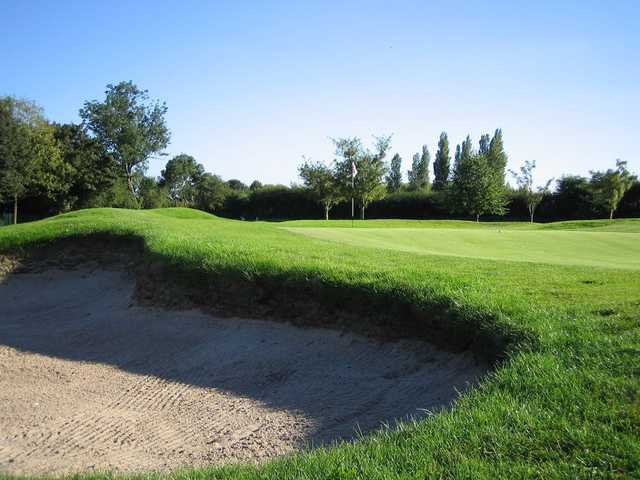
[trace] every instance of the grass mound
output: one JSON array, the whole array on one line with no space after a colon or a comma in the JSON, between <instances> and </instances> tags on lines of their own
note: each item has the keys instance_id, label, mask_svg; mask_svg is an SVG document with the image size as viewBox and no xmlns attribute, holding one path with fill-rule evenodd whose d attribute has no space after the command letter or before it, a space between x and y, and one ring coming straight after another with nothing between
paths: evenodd
<instances>
[{"instance_id":1,"label":"grass mound","mask_svg":"<svg viewBox=\"0 0 640 480\"><path fill-rule=\"evenodd\" d=\"M44 221L0 229L0 252L16 252L71 236L101 235L135 237L143 240L146 261L188 285L205 285L209 292L235 292L240 298L248 285L256 295L255 305L264 305L271 296L283 295L277 303L284 304L296 291L315 297L319 304L360 313L397 310L398 324L390 323L391 315L375 320L387 329L437 336L438 329L449 344L459 335L468 335L463 342L506 353L506 361L477 389L465 395L452 411L366 437L358 442L284 458L258 467L238 466L174 473L175 478L470 478L632 478L640 473L640 270L622 269L619 265L553 264L536 257L527 262L513 261L497 252L492 259L463 256L405 252L392 248L357 245L333 237L331 241L288 231L289 226L307 227L311 224L239 222L184 210L142 211L100 209L75 212ZM577 251L593 236L620 229L636 241L637 222L610 223L572 239ZM503 225L475 226L454 224L455 229L534 230L541 236L555 233L552 226ZM614 248L634 262L635 250L625 243ZM477 237L478 249L489 248L492 236ZM420 222L420 228L447 228L444 223ZM384 222L375 223L377 229L398 227ZM532 239L525 236L519 241L524 249ZM396 233L399 245L404 232L401 227Z\"/></svg>"}]
</instances>

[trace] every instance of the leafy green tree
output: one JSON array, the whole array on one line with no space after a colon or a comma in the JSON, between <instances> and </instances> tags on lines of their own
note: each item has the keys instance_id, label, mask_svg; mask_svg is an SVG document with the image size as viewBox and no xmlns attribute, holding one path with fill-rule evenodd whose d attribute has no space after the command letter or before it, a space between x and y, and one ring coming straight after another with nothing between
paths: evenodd
<instances>
[{"instance_id":1,"label":"leafy green tree","mask_svg":"<svg viewBox=\"0 0 640 480\"><path fill-rule=\"evenodd\" d=\"M89 137L85 130L80 125L72 124L54 124L54 135L60 146L63 160L69 170L69 189L59 206L60 210L68 210L86 207L89 203L91 198L112 187L117 177L117 172L115 164L110 156L106 155L101 145L93 138Z\"/></svg>"},{"instance_id":2,"label":"leafy green tree","mask_svg":"<svg viewBox=\"0 0 640 480\"><path fill-rule=\"evenodd\" d=\"M593 193L588 179L582 176L568 175L563 175L557 182L553 197L553 210L555 213L555 219L584 219L593 218L596 214L594 207Z\"/></svg>"},{"instance_id":3,"label":"leafy green tree","mask_svg":"<svg viewBox=\"0 0 640 480\"><path fill-rule=\"evenodd\" d=\"M247 185L245 184L241 181L237 179L231 179L226 182L230 189L234 191L240 192L247 191L248 189Z\"/></svg>"},{"instance_id":4,"label":"leafy green tree","mask_svg":"<svg viewBox=\"0 0 640 480\"><path fill-rule=\"evenodd\" d=\"M489 162L487 154L480 154L473 151L472 142L468 135L461 147L459 156L455 166L452 185L452 194L455 210L473 216L478 222L481 215L488 214L501 215L505 213L506 198L504 186L499 177Z\"/></svg>"},{"instance_id":5,"label":"leafy green tree","mask_svg":"<svg viewBox=\"0 0 640 480\"><path fill-rule=\"evenodd\" d=\"M132 180L136 193L132 193L126 180L123 175L118 175L112 186L107 190L99 193L91 198L87 207L108 207L134 209L141 207L143 202L137 197L142 194L145 176L137 172Z\"/></svg>"},{"instance_id":6,"label":"leafy green tree","mask_svg":"<svg viewBox=\"0 0 640 480\"><path fill-rule=\"evenodd\" d=\"M197 186L204 172L204 167L195 160L192 156L184 154L180 154L169 160L161 174L160 186L166 188L168 196L173 204L181 206L193 206L196 200Z\"/></svg>"},{"instance_id":7,"label":"leafy green tree","mask_svg":"<svg viewBox=\"0 0 640 480\"><path fill-rule=\"evenodd\" d=\"M104 148L105 152L113 158L125 179L131 193L136 198L135 173L145 173L149 158L162 152L169 143L170 133L165 122L166 104L150 100L147 90L142 90L130 81L114 85L108 84L105 94L105 100L101 102L95 100L86 102L80 112L84 125Z\"/></svg>"},{"instance_id":8,"label":"leafy green tree","mask_svg":"<svg viewBox=\"0 0 640 480\"><path fill-rule=\"evenodd\" d=\"M263 188L263 184L259 181L258 180L254 180L249 187L250 190L253 191Z\"/></svg>"},{"instance_id":9,"label":"leafy green tree","mask_svg":"<svg viewBox=\"0 0 640 480\"><path fill-rule=\"evenodd\" d=\"M145 176L139 181L138 194L142 208L147 209L160 208L169 206L168 196L164 188L160 185L158 181L152 177Z\"/></svg>"},{"instance_id":10,"label":"leafy green tree","mask_svg":"<svg viewBox=\"0 0 640 480\"><path fill-rule=\"evenodd\" d=\"M419 189L419 185L420 179L419 180L420 160L420 153L415 153L412 158L412 168L407 171L408 187L409 191L414 191Z\"/></svg>"},{"instance_id":11,"label":"leafy green tree","mask_svg":"<svg viewBox=\"0 0 640 480\"><path fill-rule=\"evenodd\" d=\"M446 132L442 132L439 139L438 148L433 166L434 172L434 176L433 189L439 191L443 190L449 185L450 167L450 158L448 137Z\"/></svg>"},{"instance_id":12,"label":"leafy green tree","mask_svg":"<svg viewBox=\"0 0 640 480\"><path fill-rule=\"evenodd\" d=\"M430 154L426 145L423 145L421 154L417 153L413 156L412 169L408 172L409 190L421 190L429 188L429 172Z\"/></svg>"},{"instance_id":13,"label":"leafy green tree","mask_svg":"<svg viewBox=\"0 0 640 480\"><path fill-rule=\"evenodd\" d=\"M0 102L0 194L5 201L13 200L13 221L17 224L18 200L24 196L33 177L34 161L32 150L31 129L35 127L37 123L44 121L41 109L33 103L11 97L1 97Z\"/></svg>"},{"instance_id":14,"label":"leafy green tree","mask_svg":"<svg viewBox=\"0 0 640 480\"><path fill-rule=\"evenodd\" d=\"M9 97L0 97L0 197L13 203L13 222L18 223L18 201L27 195L41 195L51 199L65 194L68 189L67 177L70 171L62 160L59 145L54 136L54 128L47 122L40 107L32 102Z\"/></svg>"},{"instance_id":15,"label":"leafy green tree","mask_svg":"<svg viewBox=\"0 0 640 480\"><path fill-rule=\"evenodd\" d=\"M332 169L320 162L313 162L304 158L304 162L299 168L299 174L303 181L305 186L311 190L314 196L323 206L325 220L329 220L329 213L331 209L342 197L338 182Z\"/></svg>"},{"instance_id":16,"label":"leafy green tree","mask_svg":"<svg viewBox=\"0 0 640 480\"><path fill-rule=\"evenodd\" d=\"M339 159L335 161L334 171L336 179L344 197L349 198L353 196L358 202L360 206L361 218L365 218L365 210L371 201L384 197L385 189L383 180L386 170L384 159L391 143L391 136L375 137L375 146L373 151L363 147L358 137L334 139L334 143L336 147L336 154ZM352 165L356 166L357 173L354 179L352 175L353 170Z\"/></svg>"},{"instance_id":17,"label":"leafy green tree","mask_svg":"<svg viewBox=\"0 0 640 480\"><path fill-rule=\"evenodd\" d=\"M489 166L493 169L497 176L497 180L501 185L505 185L505 175L508 158L504 148L503 138L501 129L496 129L494 134L489 144L489 149L485 152ZM489 135L484 135L485 143Z\"/></svg>"},{"instance_id":18,"label":"leafy green tree","mask_svg":"<svg viewBox=\"0 0 640 480\"><path fill-rule=\"evenodd\" d=\"M631 175L627 168L627 162L616 159L616 169L609 169L605 172L595 171L590 171L591 177L590 184L596 204L607 210L609 215L609 219L613 219L614 214L623 196L631 187L636 180L635 176Z\"/></svg>"},{"instance_id":19,"label":"leafy green tree","mask_svg":"<svg viewBox=\"0 0 640 480\"><path fill-rule=\"evenodd\" d=\"M471 160L475 153L473 149L473 143L470 136L468 134L466 138L461 145L460 154L459 158L460 162L463 162Z\"/></svg>"},{"instance_id":20,"label":"leafy green tree","mask_svg":"<svg viewBox=\"0 0 640 480\"><path fill-rule=\"evenodd\" d=\"M387 190L390 193L395 193L401 190L402 184L402 179L401 166L402 160L399 154L397 152L391 160L390 166L389 170L385 179L386 180Z\"/></svg>"},{"instance_id":21,"label":"leafy green tree","mask_svg":"<svg viewBox=\"0 0 640 480\"><path fill-rule=\"evenodd\" d=\"M197 188L197 200L196 202L197 208L208 212L215 213L222 209L226 200L232 192L228 184L218 176L207 172L203 174L198 183Z\"/></svg>"},{"instance_id":22,"label":"leafy green tree","mask_svg":"<svg viewBox=\"0 0 640 480\"><path fill-rule=\"evenodd\" d=\"M520 167L520 173L510 170L510 172L515 179L519 190L522 194L526 202L530 217L530 222L533 223L535 211L542 200L549 192L549 188L553 180L554 179L549 179L544 186L534 189L533 183L533 172L536 167L535 161L525 161L524 165Z\"/></svg>"},{"instance_id":23,"label":"leafy green tree","mask_svg":"<svg viewBox=\"0 0 640 480\"><path fill-rule=\"evenodd\" d=\"M484 154L484 155L488 154L490 150L491 136L488 134L483 134L480 138L479 145L479 149L478 153L480 154Z\"/></svg>"},{"instance_id":24,"label":"leafy green tree","mask_svg":"<svg viewBox=\"0 0 640 480\"><path fill-rule=\"evenodd\" d=\"M431 157L427 145L423 145L422 149L421 162L421 166L424 171L423 180L424 184L422 188L429 190L431 186L430 177L430 169Z\"/></svg>"}]
</instances>

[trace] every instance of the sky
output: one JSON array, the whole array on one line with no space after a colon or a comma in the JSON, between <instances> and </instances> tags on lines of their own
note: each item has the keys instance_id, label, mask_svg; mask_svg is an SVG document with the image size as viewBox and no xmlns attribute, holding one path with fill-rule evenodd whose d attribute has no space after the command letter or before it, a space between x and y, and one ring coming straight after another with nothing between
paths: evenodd
<instances>
[{"instance_id":1,"label":"sky","mask_svg":"<svg viewBox=\"0 0 640 480\"><path fill-rule=\"evenodd\" d=\"M516 169L526 160L535 160L537 184L567 173L587 175L590 170L613 168L617 157L628 161L631 171L640 173L637 145L640 131L640 1L435 2L419 1L153 1L70 1L0 0L0 95L13 95L37 101L52 122L79 122L78 111L86 100L103 99L106 84L130 80L169 106L166 119L172 135L166 154L190 153L210 171L228 179L287 184L299 181L296 170L303 156L330 163L334 157L332 138L357 136L370 145L374 135L393 134L391 154L401 154L405 176L413 154L426 144L434 157L440 131L448 132L452 152L468 133L477 145L480 135L502 127L510 168ZM149 174L158 176L168 156L150 160Z\"/></svg>"}]
</instances>

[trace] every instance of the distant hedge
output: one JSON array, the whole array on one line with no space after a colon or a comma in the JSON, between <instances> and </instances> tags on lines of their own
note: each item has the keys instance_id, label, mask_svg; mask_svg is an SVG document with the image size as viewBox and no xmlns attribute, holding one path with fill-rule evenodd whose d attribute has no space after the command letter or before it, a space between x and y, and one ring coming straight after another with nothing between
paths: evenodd
<instances>
[{"instance_id":1,"label":"distant hedge","mask_svg":"<svg viewBox=\"0 0 640 480\"><path fill-rule=\"evenodd\" d=\"M212 213L229 218L257 220L323 219L323 209L315 200L310 191L303 187L277 185L257 188L253 190L234 191L226 197L223 208ZM372 202L366 210L366 218L373 219L397 218L402 219L434 219L463 218L452 214L444 192L429 192L419 191L390 194L382 199ZM606 218L607 214L597 208L589 191L578 185L546 196L537 209L535 220L541 222L598 218ZM482 220L518 220L525 221L529 219L525 199L516 191L509 192L508 212L504 217L492 216L482 217ZM616 213L616 218L629 218L640 217L640 183L636 183L624 196ZM23 203L23 220L33 220L54 214L45 208L47 204L38 198L27 198ZM348 200L337 205L331 210L330 219L351 219L351 204Z\"/></svg>"},{"instance_id":2,"label":"distant hedge","mask_svg":"<svg viewBox=\"0 0 640 480\"><path fill-rule=\"evenodd\" d=\"M323 219L323 210L308 190L302 187L269 186L251 191L236 193L228 197L222 210L214 213L230 218L241 218L250 220ZM402 219L434 219L461 218L452 214L444 192L402 192L388 195L382 199L372 202L366 210L366 218L373 219L397 218ZM538 207L535 221L546 222L564 220L573 220L606 217L606 212L599 210L594 204L590 192L577 188L547 195ZM484 220L520 220L525 221L529 219L527 208L524 198L516 191L509 192L508 213L504 216L483 217ZM636 183L624 196L615 217L625 218L640 217L640 183ZM351 206L348 200L337 205L331 210L330 219L351 219Z\"/></svg>"}]
</instances>

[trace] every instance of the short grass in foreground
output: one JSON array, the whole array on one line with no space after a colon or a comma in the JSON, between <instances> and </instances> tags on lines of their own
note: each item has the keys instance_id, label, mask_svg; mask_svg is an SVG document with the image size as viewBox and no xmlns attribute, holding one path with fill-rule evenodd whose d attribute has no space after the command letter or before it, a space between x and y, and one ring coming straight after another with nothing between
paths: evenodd
<instances>
[{"instance_id":1,"label":"short grass in foreground","mask_svg":"<svg viewBox=\"0 0 640 480\"><path fill-rule=\"evenodd\" d=\"M0 229L0 251L9 251L41 241L81 234L104 233L141 236L149 253L212 276L239 273L249 282L264 276L285 275L297 282L322 282L347 288L363 286L375 295L403 297L418 305L445 298L466 313L468 319L489 311L498 322L533 333L540 339L536 349L516 352L477 389L465 395L453 410L366 437L361 441L283 458L261 466L214 467L173 473L168 477L229 479L336 478L640 478L640 270L621 267L626 254L630 265L636 263L637 247L603 237L604 246L613 252L600 266L593 265L592 254L583 254L584 239L618 230L636 240L639 222L594 222L537 226L515 225L419 224L419 228L455 229L442 239L455 243L461 230L498 229L529 234L533 227L541 236L562 229L589 229L589 237L569 237L553 254L559 258L574 250L572 264L551 264L544 255L544 249L553 247L544 237L516 237L513 245L534 239L542 245L527 262L513 261L513 250L492 247L498 232L474 238L480 252L491 251L493 259L477 258L461 239L448 255L434 255L419 240L420 252L399 251L393 247L395 237L399 246L410 244L401 239L417 225L404 225L396 231L382 232L385 249L375 237L368 247L360 239L329 232L330 241L289 231L288 227L308 227L309 223L251 223L226 220L184 209L141 211L101 209L75 212L44 221ZM374 229L395 228L380 221Z\"/></svg>"}]
</instances>

